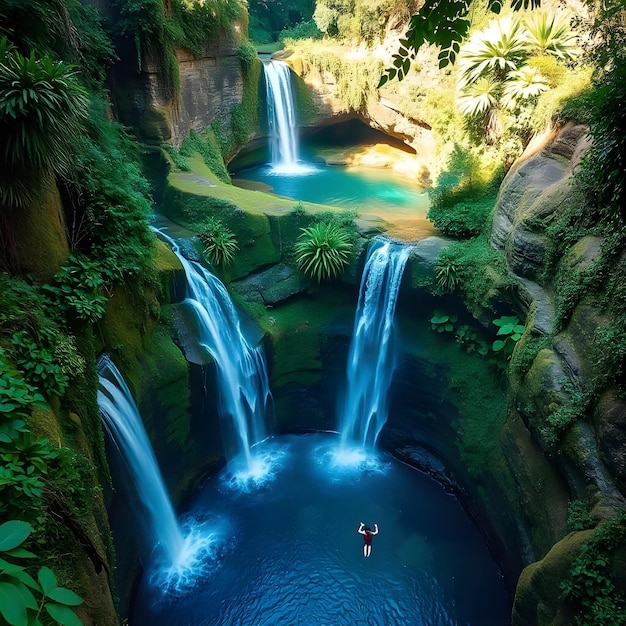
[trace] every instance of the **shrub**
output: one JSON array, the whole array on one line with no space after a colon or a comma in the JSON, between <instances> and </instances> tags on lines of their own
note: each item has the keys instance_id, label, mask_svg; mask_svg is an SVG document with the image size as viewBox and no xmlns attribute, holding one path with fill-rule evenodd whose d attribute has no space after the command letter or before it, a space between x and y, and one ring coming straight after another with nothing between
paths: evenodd
<instances>
[{"instance_id":1,"label":"shrub","mask_svg":"<svg viewBox=\"0 0 626 626\"><path fill-rule=\"evenodd\" d=\"M20 564L25 560L36 556L22 547L34 529L29 523L18 520L11 520L0 525L0 552L3 557L0 561L0 583L3 592L0 604L0 612L6 623L18 626L41 623L43 610L54 622L69 626L82 626L81 622L71 608L82 604L83 600L74 592L66 588L58 586L57 578L52 570L45 566L40 568L35 579L28 572L26 566Z\"/></svg>"},{"instance_id":2,"label":"shrub","mask_svg":"<svg viewBox=\"0 0 626 626\"><path fill-rule=\"evenodd\" d=\"M574 561L567 580L561 582L561 589L565 598L572 603L576 611L574 626L603 626L607 624L623 624L626 607L626 597L623 591L615 586L612 568L626 541L626 513L620 511L612 518L604 522L583 545L579 554Z\"/></svg>"},{"instance_id":3,"label":"shrub","mask_svg":"<svg viewBox=\"0 0 626 626\"><path fill-rule=\"evenodd\" d=\"M303 228L294 249L298 267L306 274L312 277L319 282L323 279L331 278L340 274L347 264L352 246L350 242L350 235L335 225L327 222L320 222L307 228Z\"/></svg>"},{"instance_id":4,"label":"shrub","mask_svg":"<svg viewBox=\"0 0 626 626\"><path fill-rule=\"evenodd\" d=\"M48 57L37 58L34 52L25 58L8 44L5 37L0 42L0 134L3 139L3 149L0 154L0 202L10 207L22 207L33 201L38 185L44 175L51 173L68 175L73 147L87 113L87 93L78 83L73 68L61 62L54 62Z\"/></svg>"},{"instance_id":5,"label":"shrub","mask_svg":"<svg viewBox=\"0 0 626 626\"><path fill-rule=\"evenodd\" d=\"M199 236L204 246L204 252L205 256L210 263L215 266L222 266L231 265L238 247L235 236L219 219L211 219L206 225Z\"/></svg>"}]
</instances>

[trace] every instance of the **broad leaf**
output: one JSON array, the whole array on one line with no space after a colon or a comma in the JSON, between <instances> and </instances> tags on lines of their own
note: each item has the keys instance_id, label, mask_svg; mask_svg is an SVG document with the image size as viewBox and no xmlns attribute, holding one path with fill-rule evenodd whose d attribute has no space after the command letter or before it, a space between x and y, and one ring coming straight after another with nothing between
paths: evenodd
<instances>
[{"instance_id":1,"label":"broad leaf","mask_svg":"<svg viewBox=\"0 0 626 626\"><path fill-rule=\"evenodd\" d=\"M505 342L501 340L497 340L493 342L492 347L493 352L497 352L503 349L505 345Z\"/></svg>"},{"instance_id":2,"label":"broad leaf","mask_svg":"<svg viewBox=\"0 0 626 626\"><path fill-rule=\"evenodd\" d=\"M68 589L62 587L58 587L50 591L48 597L55 601L66 605L73 606L77 606L83 603L83 599L79 595Z\"/></svg>"},{"instance_id":3,"label":"broad leaf","mask_svg":"<svg viewBox=\"0 0 626 626\"><path fill-rule=\"evenodd\" d=\"M38 573L38 580L41 586L44 595L49 596L51 591L57 588L57 582L56 577L54 573L49 567L42 566Z\"/></svg>"},{"instance_id":4,"label":"broad leaf","mask_svg":"<svg viewBox=\"0 0 626 626\"><path fill-rule=\"evenodd\" d=\"M0 551L7 551L12 550L24 542L32 531L32 526L27 522L16 520L12 520L0 525Z\"/></svg>"},{"instance_id":5,"label":"broad leaf","mask_svg":"<svg viewBox=\"0 0 626 626\"><path fill-rule=\"evenodd\" d=\"M71 609L63 605L51 603L46 603L44 606L49 615L55 620L63 626L83 626L81 621Z\"/></svg>"},{"instance_id":6,"label":"broad leaf","mask_svg":"<svg viewBox=\"0 0 626 626\"><path fill-rule=\"evenodd\" d=\"M12 626L27 626L28 621L27 608L24 599L14 584L6 582L0 582L0 613L5 620Z\"/></svg>"}]
</instances>

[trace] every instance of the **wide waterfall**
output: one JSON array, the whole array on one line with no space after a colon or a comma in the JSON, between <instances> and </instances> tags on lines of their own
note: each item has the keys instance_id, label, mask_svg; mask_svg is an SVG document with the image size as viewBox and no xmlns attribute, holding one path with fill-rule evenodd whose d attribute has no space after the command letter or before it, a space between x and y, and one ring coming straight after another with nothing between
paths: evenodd
<instances>
[{"instance_id":1,"label":"wide waterfall","mask_svg":"<svg viewBox=\"0 0 626 626\"><path fill-rule=\"evenodd\" d=\"M226 441L228 459L237 459L242 462L245 471L252 472L254 466L250 447L268 436L267 421L270 417L272 401L264 356L261 347L251 347L242 331L238 314L226 289L220 280L198 263L185 258L174 240L160 232L160 236L167 240L183 265L187 280L187 296L185 302L195 313L200 327L199 343L208 351L216 364L220 396L219 400L220 416L234 425L235 436L233 441Z\"/></svg>"},{"instance_id":2,"label":"wide waterfall","mask_svg":"<svg viewBox=\"0 0 626 626\"><path fill-rule=\"evenodd\" d=\"M298 143L296 117L291 85L291 72L289 66L283 62L270 60L263 63L266 81L267 101L267 107L271 148L271 163L273 172L283 174L302 174L303 166L298 163Z\"/></svg>"},{"instance_id":3,"label":"wide waterfall","mask_svg":"<svg viewBox=\"0 0 626 626\"><path fill-rule=\"evenodd\" d=\"M397 360L394 348L394 316L398 292L405 265L410 253L411 247L376 239L370 245L360 287L359 299L352 340L349 352L347 368L347 385L339 416L339 427L341 435L341 449L355 444L363 448L373 448L380 432L387 419L387 395Z\"/></svg>"},{"instance_id":4,"label":"wide waterfall","mask_svg":"<svg viewBox=\"0 0 626 626\"><path fill-rule=\"evenodd\" d=\"M150 443L138 410L131 393L119 371L109 357L101 356L98 361L99 387L97 397L103 422L129 471L139 499L145 510L141 517L150 536L152 546L158 546L162 552L169 567L176 567L184 551L185 541L179 526Z\"/></svg>"}]
</instances>

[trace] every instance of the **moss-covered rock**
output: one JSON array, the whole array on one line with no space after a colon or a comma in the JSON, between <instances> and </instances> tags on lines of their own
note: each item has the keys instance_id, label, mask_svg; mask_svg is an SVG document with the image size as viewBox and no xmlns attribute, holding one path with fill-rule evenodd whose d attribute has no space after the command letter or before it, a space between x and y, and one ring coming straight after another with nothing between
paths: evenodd
<instances>
[{"instance_id":1,"label":"moss-covered rock","mask_svg":"<svg viewBox=\"0 0 626 626\"><path fill-rule=\"evenodd\" d=\"M8 211L4 209L0 222L0 227L3 231L3 244L0 250L0 262L22 275L29 275L41 282L49 282L67 258L69 253L62 203L58 189L52 179L47 179L44 183L37 201L19 210Z\"/></svg>"},{"instance_id":2,"label":"moss-covered rock","mask_svg":"<svg viewBox=\"0 0 626 626\"><path fill-rule=\"evenodd\" d=\"M554 545L544 558L527 566L523 571L517 585L512 616L512 626L571 626L574 616L562 600L561 582L567 578L573 562L579 552L582 545L590 536L592 531L582 531L569 535Z\"/></svg>"}]
</instances>

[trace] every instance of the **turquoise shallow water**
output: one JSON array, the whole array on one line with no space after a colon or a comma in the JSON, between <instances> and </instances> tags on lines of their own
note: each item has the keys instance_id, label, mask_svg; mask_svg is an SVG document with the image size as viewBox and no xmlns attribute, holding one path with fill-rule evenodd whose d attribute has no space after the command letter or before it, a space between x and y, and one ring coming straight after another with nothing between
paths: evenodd
<instances>
[{"instance_id":1,"label":"turquoise shallow water","mask_svg":"<svg viewBox=\"0 0 626 626\"><path fill-rule=\"evenodd\" d=\"M333 205L361 212L425 217L429 207L429 198L427 192L389 170L372 168L350 168L342 166L319 163L310 165L310 172L295 174L275 174L270 165L264 165L239 171L232 181L236 184L241 180L260 182L271 187L276 194L298 200Z\"/></svg>"},{"instance_id":2,"label":"turquoise shallow water","mask_svg":"<svg viewBox=\"0 0 626 626\"><path fill-rule=\"evenodd\" d=\"M436 481L383 453L360 462L341 465L335 453L338 437L326 434L273 438L253 450L271 469L255 481L237 482L227 470L204 484L185 517L212 534L213 548L201 574L186 588L164 592L164 585L151 581L159 566L148 563L136 597L130 623L134 626L316 625L443 625L503 626L509 623L510 604L499 568L492 559L480 533L466 515L458 500ZM363 558L361 536L356 533L360 521L379 524L380 532L374 539L371 558Z\"/></svg>"}]
</instances>

